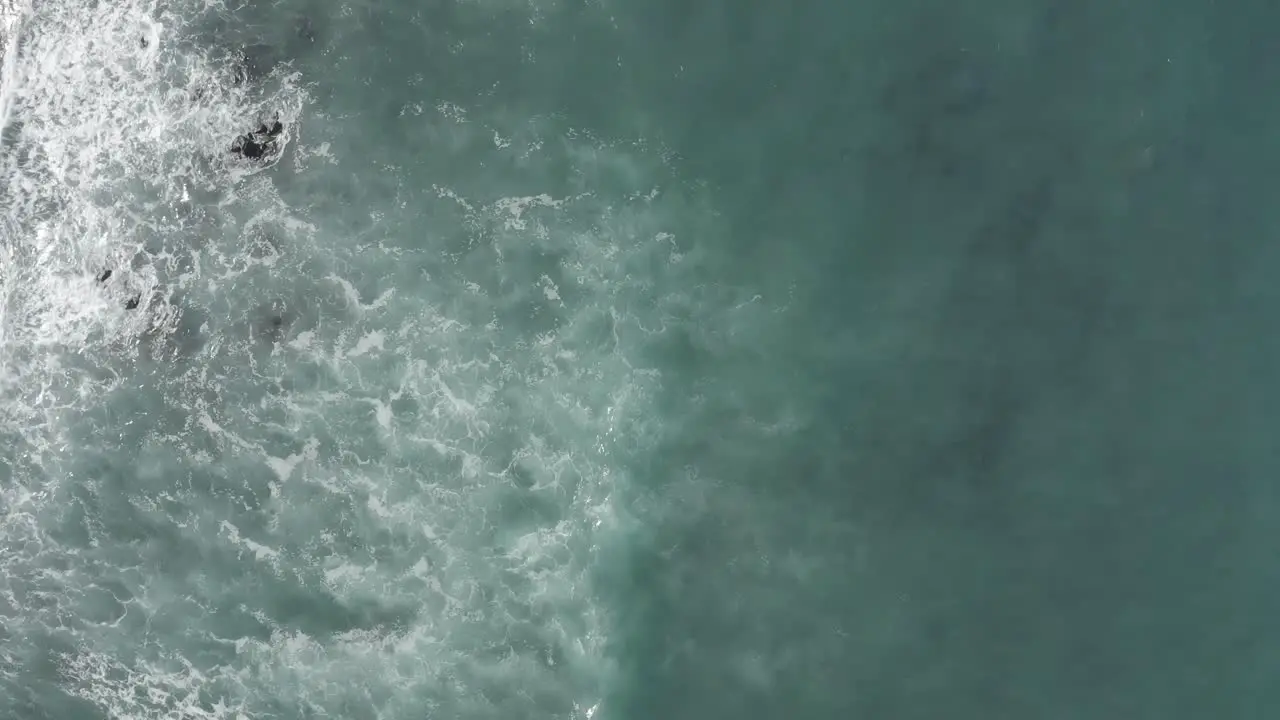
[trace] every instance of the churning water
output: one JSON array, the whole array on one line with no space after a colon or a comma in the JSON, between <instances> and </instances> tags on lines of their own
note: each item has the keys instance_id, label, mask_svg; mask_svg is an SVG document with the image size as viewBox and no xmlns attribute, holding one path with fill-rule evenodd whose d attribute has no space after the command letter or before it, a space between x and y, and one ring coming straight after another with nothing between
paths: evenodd
<instances>
[{"instance_id":1,"label":"churning water","mask_svg":"<svg viewBox=\"0 0 1280 720\"><path fill-rule=\"evenodd\" d=\"M3 562L0 694L8 717L218 718L589 717L609 679L604 610L588 579L593 567L632 530L624 507L632 461L652 451L660 428L656 347L664 333L708 319L731 331L733 293L700 289L700 248L671 231L700 208L667 173L661 150L599 139L510 99L442 92L432 57L459 53L446 34L419 40L414 65L384 66L370 43L392 21L427 27L416 9L327 8L328 17L292 8L242 8L183 2L75 2L18 7L6 34L2 304ZM231 139L274 116L284 124L277 154L258 162L227 152ZM482 21L526 9L458 8Z\"/></svg>"}]
</instances>

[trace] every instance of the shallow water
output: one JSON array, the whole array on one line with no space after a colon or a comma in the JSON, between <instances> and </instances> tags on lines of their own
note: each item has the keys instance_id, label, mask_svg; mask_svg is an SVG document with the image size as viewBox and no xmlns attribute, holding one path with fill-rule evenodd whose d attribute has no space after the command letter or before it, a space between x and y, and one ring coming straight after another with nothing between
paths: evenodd
<instances>
[{"instance_id":1,"label":"shallow water","mask_svg":"<svg viewBox=\"0 0 1280 720\"><path fill-rule=\"evenodd\" d=\"M1273 363L1268 131L1266 5L1245 3L1228 17L1210 5L999 3L968 11L937 3L522 2L490 0L372 3L43 0L5 13L0 258L0 716L19 718L721 718L1262 717L1274 706L1270 488ZM233 139L275 116L284 124L277 154L257 164L227 152Z\"/></svg>"}]
</instances>

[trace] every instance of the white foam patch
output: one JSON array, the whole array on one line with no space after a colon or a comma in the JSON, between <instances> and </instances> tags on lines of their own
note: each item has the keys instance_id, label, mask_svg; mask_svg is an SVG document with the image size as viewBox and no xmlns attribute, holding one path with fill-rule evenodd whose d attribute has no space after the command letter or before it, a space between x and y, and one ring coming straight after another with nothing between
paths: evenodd
<instances>
[{"instance_id":1,"label":"white foam patch","mask_svg":"<svg viewBox=\"0 0 1280 720\"><path fill-rule=\"evenodd\" d=\"M393 412L391 408L387 403L375 399L366 400L374 407L374 415L379 427L386 431L392 431Z\"/></svg>"},{"instance_id":2,"label":"white foam patch","mask_svg":"<svg viewBox=\"0 0 1280 720\"><path fill-rule=\"evenodd\" d=\"M9 123L18 45L17 40L20 35L22 24L31 12L31 0L0 0L0 129Z\"/></svg>"},{"instance_id":3,"label":"white foam patch","mask_svg":"<svg viewBox=\"0 0 1280 720\"><path fill-rule=\"evenodd\" d=\"M266 456L266 461L281 483L287 482L292 476L296 468L305 461L315 461L318 451L318 442L313 438L308 440L302 452L298 454L292 454L285 458Z\"/></svg>"},{"instance_id":4,"label":"white foam patch","mask_svg":"<svg viewBox=\"0 0 1280 720\"><path fill-rule=\"evenodd\" d=\"M347 357L357 357L377 351L383 351L385 348L385 334L381 331L372 331L361 337L354 348L347 353Z\"/></svg>"},{"instance_id":5,"label":"white foam patch","mask_svg":"<svg viewBox=\"0 0 1280 720\"><path fill-rule=\"evenodd\" d=\"M240 546L249 551L257 561L273 563L279 559L280 555L278 551L255 541L242 537L239 528L225 520L220 522L220 530L232 544Z\"/></svg>"},{"instance_id":6,"label":"white foam patch","mask_svg":"<svg viewBox=\"0 0 1280 720\"><path fill-rule=\"evenodd\" d=\"M544 194L540 196L503 198L495 202L492 206L498 212L505 215L503 226L504 230L526 230L527 224L524 215L531 208L543 207L548 208L557 208L563 204L563 200L559 201L555 200L549 195Z\"/></svg>"},{"instance_id":7,"label":"white foam patch","mask_svg":"<svg viewBox=\"0 0 1280 720\"><path fill-rule=\"evenodd\" d=\"M216 691L224 673L215 669L213 673L201 670L179 655L170 655L160 661L144 661L137 666L131 666L103 653L84 652L69 659L63 670L77 687L77 694L92 703L114 720L249 720L254 714L236 701L229 702L224 693ZM220 696L215 701L203 696L208 694Z\"/></svg>"},{"instance_id":8,"label":"white foam patch","mask_svg":"<svg viewBox=\"0 0 1280 720\"><path fill-rule=\"evenodd\" d=\"M7 192L0 224L0 397L7 408L0 420L38 448L53 429L48 426L58 387L97 383L90 378L72 379L69 364L56 361L59 355L124 351L140 336L172 332L181 318L170 297L177 283L165 283L162 246L183 235L190 224L191 189L215 187L244 172L227 163L225 147L263 107L275 107L286 117L295 116L304 96L285 77L272 97L255 98L228 83L228 68L209 59L180 53L176 42L193 13L181 4L138 0L98 4L53 2L15 3L0 5L0 36L5 37L3 70L0 74L0 118L7 140L0 152L0 180ZM94 281L106 269L113 273L105 282Z\"/></svg>"}]
</instances>

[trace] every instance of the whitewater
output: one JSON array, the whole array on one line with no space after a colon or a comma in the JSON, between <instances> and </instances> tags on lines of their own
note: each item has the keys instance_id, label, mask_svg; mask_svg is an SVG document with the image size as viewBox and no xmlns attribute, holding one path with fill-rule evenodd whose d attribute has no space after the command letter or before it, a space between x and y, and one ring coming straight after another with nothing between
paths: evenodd
<instances>
[{"instance_id":1,"label":"whitewater","mask_svg":"<svg viewBox=\"0 0 1280 720\"><path fill-rule=\"evenodd\" d=\"M701 212L695 192L663 169L669 157L641 140L601 139L545 114L440 92L426 71L411 80L422 99L391 105L365 77L340 82L307 71L325 32L302 7L277 9L270 25L252 8L208 2L49 0L5 6L3 37L0 281L0 700L4 717L207 718L593 717L611 676L605 612L591 580L595 567L636 529L624 507L631 461L653 450L660 374L651 355L671 329L714 319L727 331L750 298L701 286L697 237L673 234L675 218ZM270 118L282 122L279 151L257 162L228 151L234 138ZM360 23L361 7L347 6L332 21ZM356 132L346 118L363 111L367 125Z\"/></svg>"}]
</instances>

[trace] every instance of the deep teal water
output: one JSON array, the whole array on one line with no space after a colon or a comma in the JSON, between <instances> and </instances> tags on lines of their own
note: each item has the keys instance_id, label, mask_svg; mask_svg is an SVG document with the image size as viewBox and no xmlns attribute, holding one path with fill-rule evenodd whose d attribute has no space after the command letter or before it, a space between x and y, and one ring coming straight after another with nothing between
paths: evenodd
<instances>
[{"instance_id":1,"label":"deep teal water","mask_svg":"<svg viewBox=\"0 0 1280 720\"><path fill-rule=\"evenodd\" d=\"M1275 705L1275 454L1274 227L1270 9L1266 4L993 2L967 9L939 2L470 2L78 3L45 0L6 31L0 291L0 718L84 718L1264 718ZM273 112L287 125L280 156L263 167L234 160L230 140Z\"/></svg>"}]
</instances>

